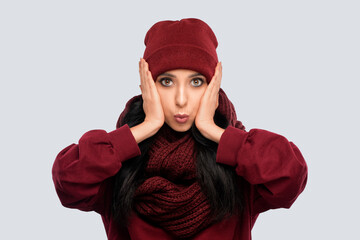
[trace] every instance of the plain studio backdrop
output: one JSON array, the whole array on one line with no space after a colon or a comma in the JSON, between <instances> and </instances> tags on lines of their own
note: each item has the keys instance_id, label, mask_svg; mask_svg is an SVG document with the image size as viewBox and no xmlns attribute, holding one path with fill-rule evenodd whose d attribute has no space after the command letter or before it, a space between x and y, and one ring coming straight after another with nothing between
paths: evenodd
<instances>
[{"instance_id":1,"label":"plain studio backdrop","mask_svg":"<svg viewBox=\"0 0 360 240\"><path fill-rule=\"evenodd\" d=\"M282 134L297 145L308 163L309 175L307 187L290 209L271 210L260 215L253 231L253 239L293 239L360 239L358 231L359 197L359 134L360 26L360 5L358 1L339 0L269 1L86 1L75 0L69 1L26 1L6 0L0 2L0 42L1 166L0 170L1 198L1 239L107 239L100 216L93 212L83 212L62 207L54 189L51 170L55 157L63 148L78 141L85 132L94 129L114 130L117 119L129 98L140 93L139 85L138 62L144 51L144 38L147 30L156 22L162 20L175 20L191 17L200 18L209 24L218 38L218 55L223 64L222 87L236 107L238 117L248 129L259 128Z\"/></svg>"}]
</instances>

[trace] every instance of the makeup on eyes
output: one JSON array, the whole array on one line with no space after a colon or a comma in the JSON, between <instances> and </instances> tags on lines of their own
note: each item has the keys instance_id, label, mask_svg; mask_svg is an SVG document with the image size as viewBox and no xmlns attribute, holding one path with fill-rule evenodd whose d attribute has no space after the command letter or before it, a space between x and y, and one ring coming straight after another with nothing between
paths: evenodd
<instances>
[{"instance_id":1,"label":"makeup on eyes","mask_svg":"<svg viewBox=\"0 0 360 240\"><path fill-rule=\"evenodd\" d=\"M197 87L198 87L202 85L203 85L204 81L202 78L195 78L191 80L193 81L192 82L195 80L199 80L200 82L200 84L195 86ZM192 85L194 86L196 85Z\"/></svg>"},{"instance_id":2,"label":"makeup on eyes","mask_svg":"<svg viewBox=\"0 0 360 240\"><path fill-rule=\"evenodd\" d=\"M172 79L168 78L160 78L159 81L161 84L162 85L168 87L166 86L171 86L173 83ZM166 80L171 81L172 84L171 85L165 84L164 85L164 81L168 81Z\"/></svg>"},{"instance_id":3,"label":"makeup on eyes","mask_svg":"<svg viewBox=\"0 0 360 240\"><path fill-rule=\"evenodd\" d=\"M167 77L163 77L158 80L161 84L162 85L166 87L173 85L174 83L172 79ZM204 79L200 78L194 78L190 80L191 84L191 85L195 87L199 87L203 85L205 81ZM197 84L193 84L194 80L195 82L196 80L200 82ZM165 84L165 81L168 81L172 83L170 84Z\"/></svg>"}]
</instances>

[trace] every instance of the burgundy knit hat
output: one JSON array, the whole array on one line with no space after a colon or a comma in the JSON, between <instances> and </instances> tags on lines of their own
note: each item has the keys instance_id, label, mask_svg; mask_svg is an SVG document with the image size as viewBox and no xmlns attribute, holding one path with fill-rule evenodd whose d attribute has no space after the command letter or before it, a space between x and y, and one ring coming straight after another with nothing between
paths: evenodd
<instances>
[{"instance_id":1,"label":"burgundy knit hat","mask_svg":"<svg viewBox=\"0 0 360 240\"><path fill-rule=\"evenodd\" d=\"M169 70L178 69L189 69L200 73L204 75L209 83L214 74L218 59L216 51L218 44L216 37L211 28L206 23L199 19L193 18L181 19L183 20L172 21L168 20L155 23L147 32L144 42L146 46L143 58L147 61L154 80L156 79L158 75Z\"/></svg>"}]
</instances>

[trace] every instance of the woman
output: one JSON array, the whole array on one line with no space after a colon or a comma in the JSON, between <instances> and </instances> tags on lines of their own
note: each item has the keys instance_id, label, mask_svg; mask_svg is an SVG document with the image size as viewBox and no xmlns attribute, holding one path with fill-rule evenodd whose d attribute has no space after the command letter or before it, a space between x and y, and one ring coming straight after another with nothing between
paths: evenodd
<instances>
[{"instance_id":1,"label":"woman","mask_svg":"<svg viewBox=\"0 0 360 240\"><path fill-rule=\"evenodd\" d=\"M146 49L139 63L141 94L130 99L118 120L116 130L108 133L102 130L93 130L86 133L81 137L78 144L72 144L64 149L57 155L53 168L53 178L58 195L64 206L85 211L96 211L102 216L108 239L251 239L251 230L259 214L269 209L282 208L289 208L305 187L307 178L307 166L298 148L284 137L266 130L254 129L247 132L241 122L237 120L234 107L221 88L222 68L216 55L217 40L210 27L204 22L198 19L183 19L179 21L161 21L152 26L145 36Z\"/></svg>"}]
</instances>

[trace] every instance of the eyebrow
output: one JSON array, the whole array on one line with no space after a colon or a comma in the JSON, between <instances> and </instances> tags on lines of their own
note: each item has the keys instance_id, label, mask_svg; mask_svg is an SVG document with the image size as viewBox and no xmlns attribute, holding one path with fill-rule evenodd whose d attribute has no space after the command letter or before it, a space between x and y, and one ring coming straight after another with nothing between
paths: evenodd
<instances>
[{"instance_id":1,"label":"eyebrow","mask_svg":"<svg viewBox=\"0 0 360 240\"><path fill-rule=\"evenodd\" d=\"M175 75L174 75L166 72L161 74L158 76L163 76L176 77ZM200 73L196 73L191 75L188 77L202 76L204 76Z\"/></svg>"}]
</instances>

